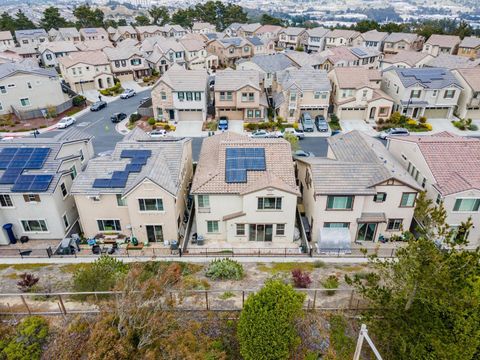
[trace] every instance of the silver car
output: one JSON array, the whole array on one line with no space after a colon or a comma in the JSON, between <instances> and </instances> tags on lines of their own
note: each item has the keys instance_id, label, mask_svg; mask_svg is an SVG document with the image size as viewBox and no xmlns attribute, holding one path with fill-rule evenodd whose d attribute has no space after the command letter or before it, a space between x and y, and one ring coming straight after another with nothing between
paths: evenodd
<instances>
[{"instance_id":1,"label":"silver car","mask_svg":"<svg viewBox=\"0 0 480 360\"><path fill-rule=\"evenodd\" d=\"M379 134L379 137L384 140L391 136L406 136L410 135L409 131L407 129L403 128L391 128L384 131Z\"/></svg>"},{"instance_id":2,"label":"silver car","mask_svg":"<svg viewBox=\"0 0 480 360\"><path fill-rule=\"evenodd\" d=\"M72 125L76 122L76 119L73 117L63 117L56 125L56 127L59 129L64 129Z\"/></svg>"}]
</instances>

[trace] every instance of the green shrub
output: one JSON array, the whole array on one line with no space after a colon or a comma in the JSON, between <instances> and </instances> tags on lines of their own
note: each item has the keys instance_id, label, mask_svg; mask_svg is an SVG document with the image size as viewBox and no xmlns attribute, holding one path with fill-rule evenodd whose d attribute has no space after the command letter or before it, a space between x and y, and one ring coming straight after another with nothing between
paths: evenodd
<instances>
[{"instance_id":1,"label":"green shrub","mask_svg":"<svg viewBox=\"0 0 480 360\"><path fill-rule=\"evenodd\" d=\"M132 113L130 116L129 120L132 124L133 123L139 120L142 116L140 114L136 113Z\"/></svg>"},{"instance_id":2,"label":"green shrub","mask_svg":"<svg viewBox=\"0 0 480 360\"><path fill-rule=\"evenodd\" d=\"M329 289L337 289L339 285L339 281L336 275L330 275L322 284L324 288ZM329 290L325 292L330 296L335 294L335 291L333 290Z\"/></svg>"},{"instance_id":3,"label":"green shrub","mask_svg":"<svg viewBox=\"0 0 480 360\"><path fill-rule=\"evenodd\" d=\"M148 117L147 123L151 126L155 125L156 121L153 117L149 118Z\"/></svg>"},{"instance_id":4,"label":"green shrub","mask_svg":"<svg viewBox=\"0 0 480 360\"><path fill-rule=\"evenodd\" d=\"M330 319L330 336L331 346L335 353L335 359L352 359L354 354L355 346L355 340L348 336L346 332L347 326L347 322L345 318L341 315L333 315Z\"/></svg>"},{"instance_id":5,"label":"green shrub","mask_svg":"<svg viewBox=\"0 0 480 360\"><path fill-rule=\"evenodd\" d=\"M49 330L47 321L43 318L38 316L31 316L24 319L17 327L15 337L8 342L3 350L0 358L10 360L40 360L42 355L42 348L45 343L46 342Z\"/></svg>"},{"instance_id":6,"label":"green shrub","mask_svg":"<svg viewBox=\"0 0 480 360\"><path fill-rule=\"evenodd\" d=\"M295 50L296 51L301 52L305 51L304 50L303 46L300 45L296 47Z\"/></svg>"},{"instance_id":7,"label":"green shrub","mask_svg":"<svg viewBox=\"0 0 480 360\"><path fill-rule=\"evenodd\" d=\"M226 300L235 296L235 294L234 293L230 291L227 291L225 292L221 295L218 297L222 300Z\"/></svg>"},{"instance_id":8,"label":"green shrub","mask_svg":"<svg viewBox=\"0 0 480 360\"><path fill-rule=\"evenodd\" d=\"M316 268L321 268L325 267L326 264L324 264L326 263L320 260L317 260L313 263L315 269Z\"/></svg>"},{"instance_id":9,"label":"green shrub","mask_svg":"<svg viewBox=\"0 0 480 360\"><path fill-rule=\"evenodd\" d=\"M73 106L81 106L85 104L86 98L84 96L78 95L72 98L72 102Z\"/></svg>"},{"instance_id":10,"label":"green shrub","mask_svg":"<svg viewBox=\"0 0 480 360\"><path fill-rule=\"evenodd\" d=\"M257 123L248 123L244 125L247 130L253 131L257 130L259 128Z\"/></svg>"},{"instance_id":11,"label":"green shrub","mask_svg":"<svg viewBox=\"0 0 480 360\"><path fill-rule=\"evenodd\" d=\"M170 126L172 125L167 124L163 126L164 130L169 131L170 131L172 127Z\"/></svg>"},{"instance_id":12,"label":"green shrub","mask_svg":"<svg viewBox=\"0 0 480 360\"><path fill-rule=\"evenodd\" d=\"M206 270L206 276L214 280L220 279L239 280L243 277L243 266L235 260L227 259L216 259L211 262L208 266Z\"/></svg>"},{"instance_id":13,"label":"green shrub","mask_svg":"<svg viewBox=\"0 0 480 360\"><path fill-rule=\"evenodd\" d=\"M427 118L425 116L421 116L418 121L423 124L425 124L427 122Z\"/></svg>"},{"instance_id":14,"label":"green shrub","mask_svg":"<svg viewBox=\"0 0 480 360\"><path fill-rule=\"evenodd\" d=\"M188 275L184 277L182 281L183 287L186 290L207 290L210 288L210 284L206 280L202 280L198 279L191 275Z\"/></svg>"}]
</instances>

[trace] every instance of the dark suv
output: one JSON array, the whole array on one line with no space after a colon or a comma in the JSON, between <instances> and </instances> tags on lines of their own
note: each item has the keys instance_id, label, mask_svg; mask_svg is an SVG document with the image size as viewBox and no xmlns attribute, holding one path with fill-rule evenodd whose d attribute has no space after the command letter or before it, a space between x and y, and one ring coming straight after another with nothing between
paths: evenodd
<instances>
[{"instance_id":1,"label":"dark suv","mask_svg":"<svg viewBox=\"0 0 480 360\"><path fill-rule=\"evenodd\" d=\"M110 118L113 123L117 123L120 122L126 118L128 116L124 113L114 113Z\"/></svg>"}]
</instances>

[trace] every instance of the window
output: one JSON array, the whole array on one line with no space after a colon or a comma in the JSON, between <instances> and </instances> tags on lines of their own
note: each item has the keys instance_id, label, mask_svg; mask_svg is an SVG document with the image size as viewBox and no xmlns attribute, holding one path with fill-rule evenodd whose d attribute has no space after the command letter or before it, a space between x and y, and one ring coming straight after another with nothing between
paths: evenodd
<instances>
[{"instance_id":1,"label":"window","mask_svg":"<svg viewBox=\"0 0 480 360\"><path fill-rule=\"evenodd\" d=\"M23 228L25 232L48 232L48 229L45 220L21 220L21 223Z\"/></svg>"},{"instance_id":2,"label":"window","mask_svg":"<svg viewBox=\"0 0 480 360\"><path fill-rule=\"evenodd\" d=\"M314 95L314 99L320 99L321 93L319 92L315 92Z\"/></svg>"},{"instance_id":3,"label":"window","mask_svg":"<svg viewBox=\"0 0 480 360\"><path fill-rule=\"evenodd\" d=\"M209 196L207 195L199 195L197 196L198 202L198 207L201 208L208 208L210 207L209 200Z\"/></svg>"},{"instance_id":4,"label":"window","mask_svg":"<svg viewBox=\"0 0 480 360\"><path fill-rule=\"evenodd\" d=\"M249 52L250 48L247 46L244 47L244 52Z\"/></svg>"},{"instance_id":5,"label":"window","mask_svg":"<svg viewBox=\"0 0 480 360\"><path fill-rule=\"evenodd\" d=\"M253 118L254 112L253 110L249 109L247 111L247 118Z\"/></svg>"},{"instance_id":6,"label":"window","mask_svg":"<svg viewBox=\"0 0 480 360\"><path fill-rule=\"evenodd\" d=\"M421 183L422 188L425 188L426 187L426 183L427 179L424 177L422 181L422 185Z\"/></svg>"},{"instance_id":7,"label":"window","mask_svg":"<svg viewBox=\"0 0 480 360\"><path fill-rule=\"evenodd\" d=\"M196 92L194 93L195 99L195 101L200 101L201 99L201 94L200 92Z\"/></svg>"},{"instance_id":8,"label":"window","mask_svg":"<svg viewBox=\"0 0 480 360\"><path fill-rule=\"evenodd\" d=\"M161 98L162 100L166 100L167 98L166 93L162 91L161 94Z\"/></svg>"},{"instance_id":9,"label":"window","mask_svg":"<svg viewBox=\"0 0 480 360\"><path fill-rule=\"evenodd\" d=\"M141 60L137 58L136 59L132 59L130 62L131 62L131 65L136 66L141 64Z\"/></svg>"},{"instance_id":10,"label":"window","mask_svg":"<svg viewBox=\"0 0 480 360\"><path fill-rule=\"evenodd\" d=\"M436 204L439 205L441 203L442 199L440 194L437 194L436 200Z\"/></svg>"},{"instance_id":11,"label":"window","mask_svg":"<svg viewBox=\"0 0 480 360\"><path fill-rule=\"evenodd\" d=\"M186 99L187 101L191 101L193 100L193 96L192 92L186 92Z\"/></svg>"},{"instance_id":12,"label":"window","mask_svg":"<svg viewBox=\"0 0 480 360\"><path fill-rule=\"evenodd\" d=\"M127 205L126 201L127 200L122 197L122 194L116 194L117 206L125 206Z\"/></svg>"},{"instance_id":13,"label":"window","mask_svg":"<svg viewBox=\"0 0 480 360\"><path fill-rule=\"evenodd\" d=\"M21 106L26 107L24 106L29 106L30 104L30 102L28 98L21 98L20 100Z\"/></svg>"},{"instance_id":14,"label":"window","mask_svg":"<svg viewBox=\"0 0 480 360\"><path fill-rule=\"evenodd\" d=\"M245 236L245 224L236 224L236 235L239 236Z\"/></svg>"},{"instance_id":15,"label":"window","mask_svg":"<svg viewBox=\"0 0 480 360\"><path fill-rule=\"evenodd\" d=\"M454 98L456 91L454 90L446 90L444 94L444 98L449 99L450 99Z\"/></svg>"},{"instance_id":16,"label":"window","mask_svg":"<svg viewBox=\"0 0 480 360\"><path fill-rule=\"evenodd\" d=\"M403 193L402 195L400 207L413 207L415 202L416 194L417 193Z\"/></svg>"},{"instance_id":17,"label":"window","mask_svg":"<svg viewBox=\"0 0 480 360\"><path fill-rule=\"evenodd\" d=\"M4 110L3 105L4 104L0 103L0 111Z\"/></svg>"},{"instance_id":18,"label":"window","mask_svg":"<svg viewBox=\"0 0 480 360\"><path fill-rule=\"evenodd\" d=\"M324 224L324 228L349 228L350 224L351 223L345 222L325 222Z\"/></svg>"},{"instance_id":19,"label":"window","mask_svg":"<svg viewBox=\"0 0 480 360\"><path fill-rule=\"evenodd\" d=\"M210 233L218 233L219 231L218 221L207 221L207 232Z\"/></svg>"},{"instance_id":20,"label":"window","mask_svg":"<svg viewBox=\"0 0 480 360\"><path fill-rule=\"evenodd\" d=\"M118 220L97 220L97 223L99 231L121 231L120 221Z\"/></svg>"},{"instance_id":21,"label":"window","mask_svg":"<svg viewBox=\"0 0 480 360\"><path fill-rule=\"evenodd\" d=\"M27 195L23 195L25 203L26 202L40 202L40 196L36 194L25 194Z\"/></svg>"},{"instance_id":22,"label":"window","mask_svg":"<svg viewBox=\"0 0 480 360\"><path fill-rule=\"evenodd\" d=\"M421 92L421 90L411 90L410 97L411 98L420 98Z\"/></svg>"},{"instance_id":23,"label":"window","mask_svg":"<svg viewBox=\"0 0 480 360\"><path fill-rule=\"evenodd\" d=\"M5 86L0 86L0 92L1 94L5 94L7 91Z\"/></svg>"},{"instance_id":24,"label":"window","mask_svg":"<svg viewBox=\"0 0 480 360\"><path fill-rule=\"evenodd\" d=\"M374 202L384 202L386 200L387 194L385 193L377 193L374 197Z\"/></svg>"},{"instance_id":25,"label":"window","mask_svg":"<svg viewBox=\"0 0 480 360\"><path fill-rule=\"evenodd\" d=\"M261 110L255 110L255 118L260 118L261 116Z\"/></svg>"},{"instance_id":26,"label":"window","mask_svg":"<svg viewBox=\"0 0 480 360\"><path fill-rule=\"evenodd\" d=\"M327 199L327 210L351 210L353 206L353 196L328 196Z\"/></svg>"},{"instance_id":27,"label":"window","mask_svg":"<svg viewBox=\"0 0 480 360\"><path fill-rule=\"evenodd\" d=\"M179 92L178 94L178 98L180 101L184 101L185 97L185 93L183 92Z\"/></svg>"},{"instance_id":28,"label":"window","mask_svg":"<svg viewBox=\"0 0 480 360\"><path fill-rule=\"evenodd\" d=\"M163 200L154 198L152 199L138 199L140 211L162 211L164 210L163 205Z\"/></svg>"},{"instance_id":29,"label":"window","mask_svg":"<svg viewBox=\"0 0 480 360\"><path fill-rule=\"evenodd\" d=\"M82 163L84 161L84 157L83 150L81 149L79 150L80 154L80 159Z\"/></svg>"},{"instance_id":30,"label":"window","mask_svg":"<svg viewBox=\"0 0 480 360\"><path fill-rule=\"evenodd\" d=\"M65 198L68 194L68 192L66 188L65 183L62 183L60 187L62 192L63 197Z\"/></svg>"},{"instance_id":31,"label":"window","mask_svg":"<svg viewBox=\"0 0 480 360\"><path fill-rule=\"evenodd\" d=\"M0 197L0 206L3 207L13 207L13 204L10 195L6 194L1 194Z\"/></svg>"},{"instance_id":32,"label":"window","mask_svg":"<svg viewBox=\"0 0 480 360\"><path fill-rule=\"evenodd\" d=\"M259 198L258 199L258 210L272 210L276 209L280 210L282 207L282 198L280 197L261 197Z\"/></svg>"},{"instance_id":33,"label":"window","mask_svg":"<svg viewBox=\"0 0 480 360\"><path fill-rule=\"evenodd\" d=\"M67 214L64 214L62 218L64 223L65 229L68 229L69 225L69 223L68 219Z\"/></svg>"},{"instance_id":34,"label":"window","mask_svg":"<svg viewBox=\"0 0 480 360\"><path fill-rule=\"evenodd\" d=\"M390 231L396 231L401 230L403 223L403 219L389 219L387 225L387 230Z\"/></svg>"},{"instance_id":35,"label":"window","mask_svg":"<svg viewBox=\"0 0 480 360\"><path fill-rule=\"evenodd\" d=\"M285 236L285 224L276 224L276 236Z\"/></svg>"},{"instance_id":36,"label":"window","mask_svg":"<svg viewBox=\"0 0 480 360\"><path fill-rule=\"evenodd\" d=\"M475 212L479 210L480 204L480 199L468 198L458 198L460 199L456 199L454 206L453 211L466 212Z\"/></svg>"},{"instance_id":37,"label":"window","mask_svg":"<svg viewBox=\"0 0 480 360\"><path fill-rule=\"evenodd\" d=\"M296 92L291 92L290 95L290 101L296 101L296 96L297 96Z\"/></svg>"},{"instance_id":38,"label":"window","mask_svg":"<svg viewBox=\"0 0 480 360\"><path fill-rule=\"evenodd\" d=\"M70 174L72 180L74 180L76 178L77 174L76 168L74 164L70 169L71 173Z\"/></svg>"}]
</instances>

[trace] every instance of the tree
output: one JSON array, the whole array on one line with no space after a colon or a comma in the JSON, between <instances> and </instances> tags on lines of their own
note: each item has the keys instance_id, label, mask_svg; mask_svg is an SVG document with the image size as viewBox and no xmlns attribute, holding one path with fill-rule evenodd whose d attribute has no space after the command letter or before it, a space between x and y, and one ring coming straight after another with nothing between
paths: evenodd
<instances>
[{"instance_id":1,"label":"tree","mask_svg":"<svg viewBox=\"0 0 480 360\"><path fill-rule=\"evenodd\" d=\"M283 26L285 25L283 20L279 18L274 17L268 14L263 14L261 18L260 23L263 25L274 25Z\"/></svg>"},{"instance_id":2,"label":"tree","mask_svg":"<svg viewBox=\"0 0 480 360\"><path fill-rule=\"evenodd\" d=\"M119 19L117 25L118 26L126 26L128 25L126 19L122 18L123 19Z\"/></svg>"},{"instance_id":3,"label":"tree","mask_svg":"<svg viewBox=\"0 0 480 360\"><path fill-rule=\"evenodd\" d=\"M291 146L292 152L299 150L299 142L298 137L294 134L286 132L285 133L283 138L289 142Z\"/></svg>"},{"instance_id":4,"label":"tree","mask_svg":"<svg viewBox=\"0 0 480 360\"><path fill-rule=\"evenodd\" d=\"M388 23L381 25L379 31L391 33L394 32L409 32L410 30L408 25L406 24L400 24L389 22L391 23Z\"/></svg>"},{"instance_id":5,"label":"tree","mask_svg":"<svg viewBox=\"0 0 480 360\"><path fill-rule=\"evenodd\" d=\"M150 25L150 20L147 16L143 15L140 15L135 17L135 22L136 26L145 26Z\"/></svg>"},{"instance_id":6,"label":"tree","mask_svg":"<svg viewBox=\"0 0 480 360\"><path fill-rule=\"evenodd\" d=\"M15 15L15 28L16 30L29 29L35 29L36 27L34 23L20 10L19 9Z\"/></svg>"},{"instance_id":7,"label":"tree","mask_svg":"<svg viewBox=\"0 0 480 360\"><path fill-rule=\"evenodd\" d=\"M9 13L5 12L3 12L0 17L0 30L3 31L14 31L16 28L15 20Z\"/></svg>"},{"instance_id":8,"label":"tree","mask_svg":"<svg viewBox=\"0 0 480 360\"><path fill-rule=\"evenodd\" d=\"M108 19L104 21L104 28L106 29L110 27L112 27L116 29L118 26L118 25L117 21L116 21L112 19Z\"/></svg>"},{"instance_id":9,"label":"tree","mask_svg":"<svg viewBox=\"0 0 480 360\"><path fill-rule=\"evenodd\" d=\"M248 17L241 6L232 4L225 4L220 1L206 1L208 2L197 4L192 10L193 18L194 18L200 21L208 22L215 25L218 31L222 31L231 24L235 22L245 23L248 21Z\"/></svg>"},{"instance_id":10,"label":"tree","mask_svg":"<svg viewBox=\"0 0 480 360\"><path fill-rule=\"evenodd\" d=\"M360 32L366 32L372 30L378 30L380 26L377 21L371 20L361 20L353 26L353 29Z\"/></svg>"},{"instance_id":11,"label":"tree","mask_svg":"<svg viewBox=\"0 0 480 360\"><path fill-rule=\"evenodd\" d=\"M171 18L171 22L172 24L176 24L186 28L191 28L193 24L193 20L194 18L193 13L191 8L186 8L188 9L179 9L173 14Z\"/></svg>"},{"instance_id":12,"label":"tree","mask_svg":"<svg viewBox=\"0 0 480 360\"><path fill-rule=\"evenodd\" d=\"M170 17L169 14L168 9L164 6L159 6L161 7L156 6L152 6L148 11L153 20L152 19L152 24L162 26L168 22Z\"/></svg>"},{"instance_id":13,"label":"tree","mask_svg":"<svg viewBox=\"0 0 480 360\"><path fill-rule=\"evenodd\" d=\"M104 13L99 9L93 9L87 4L85 5L81 5L75 8L73 14L77 19L76 25L78 28L93 27L103 27Z\"/></svg>"},{"instance_id":14,"label":"tree","mask_svg":"<svg viewBox=\"0 0 480 360\"><path fill-rule=\"evenodd\" d=\"M300 342L300 338L295 328L295 322L301 315L305 295L294 290L291 285L287 285L279 280L268 280L260 291L249 296L241 313L238 325L238 337L240 344L240 352L245 360L258 359L270 359L275 360L292 358L292 352Z\"/></svg>"},{"instance_id":15,"label":"tree","mask_svg":"<svg viewBox=\"0 0 480 360\"><path fill-rule=\"evenodd\" d=\"M53 28L56 29L73 25L73 24L69 23L65 18L61 16L58 8L52 6L45 9L43 13L43 16L40 22L41 27L48 31Z\"/></svg>"}]
</instances>

